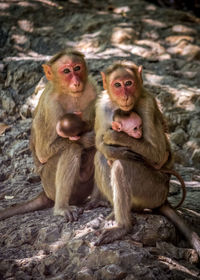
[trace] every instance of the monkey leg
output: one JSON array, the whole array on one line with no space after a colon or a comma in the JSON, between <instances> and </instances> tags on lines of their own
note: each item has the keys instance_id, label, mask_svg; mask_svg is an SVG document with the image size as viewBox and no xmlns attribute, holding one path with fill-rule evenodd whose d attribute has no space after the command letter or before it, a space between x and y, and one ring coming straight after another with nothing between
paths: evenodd
<instances>
[{"instance_id":1,"label":"monkey leg","mask_svg":"<svg viewBox=\"0 0 200 280\"><path fill-rule=\"evenodd\" d=\"M56 191L55 200L54 215L58 215L65 216L67 221L74 221L78 219L78 215L83 211L75 206L69 206L70 199L74 188L78 185L80 167L82 147L76 144L71 144L68 149L62 152L58 161L55 179L55 185Z\"/></svg>"},{"instance_id":2,"label":"monkey leg","mask_svg":"<svg viewBox=\"0 0 200 280\"><path fill-rule=\"evenodd\" d=\"M0 211L0 220L2 220L8 218L12 216L26 213L44 209L48 208L53 207L53 201L48 198L44 192L41 192L38 196L30 201L24 203L18 204L20 205L13 206L2 211Z\"/></svg>"},{"instance_id":3,"label":"monkey leg","mask_svg":"<svg viewBox=\"0 0 200 280\"><path fill-rule=\"evenodd\" d=\"M130 182L126 178L126 174L124 169L123 164L127 164L127 162L119 160L114 160L111 170L111 183L113 195L113 200L114 214L117 226L104 230L95 244L99 245L112 242L113 241L121 238L128 232L131 227L131 194L132 194Z\"/></svg>"}]
</instances>

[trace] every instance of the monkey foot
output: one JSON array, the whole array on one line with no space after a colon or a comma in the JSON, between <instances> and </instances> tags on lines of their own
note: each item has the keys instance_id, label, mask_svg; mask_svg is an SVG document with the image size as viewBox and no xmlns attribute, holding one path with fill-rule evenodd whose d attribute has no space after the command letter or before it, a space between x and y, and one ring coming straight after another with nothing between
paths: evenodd
<instances>
[{"instance_id":1,"label":"monkey foot","mask_svg":"<svg viewBox=\"0 0 200 280\"><path fill-rule=\"evenodd\" d=\"M98 246L104 244L110 243L116 240L120 239L127 233L127 229L119 227L114 227L116 228L112 228L104 230L97 241L95 242L95 246Z\"/></svg>"},{"instance_id":2,"label":"monkey foot","mask_svg":"<svg viewBox=\"0 0 200 280\"><path fill-rule=\"evenodd\" d=\"M65 217L67 222L71 222L76 221L78 220L78 216L83 213L83 208L78 207L74 206L68 206L67 208L55 209L54 210L54 214L55 216L60 215Z\"/></svg>"}]
</instances>

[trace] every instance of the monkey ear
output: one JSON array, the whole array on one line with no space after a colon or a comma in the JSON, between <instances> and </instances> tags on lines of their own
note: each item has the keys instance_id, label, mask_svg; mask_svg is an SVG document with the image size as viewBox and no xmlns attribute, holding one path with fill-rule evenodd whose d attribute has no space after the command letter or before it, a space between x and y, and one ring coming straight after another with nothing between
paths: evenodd
<instances>
[{"instance_id":1,"label":"monkey ear","mask_svg":"<svg viewBox=\"0 0 200 280\"><path fill-rule=\"evenodd\" d=\"M104 72L101 72L102 79L103 83L103 87L105 91L107 88L106 80L106 76Z\"/></svg>"},{"instance_id":2,"label":"monkey ear","mask_svg":"<svg viewBox=\"0 0 200 280\"><path fill-rule=\"evenodd\" d=\"M141 64L138 68L139 80L140 78L141 83L143 83L142 72L143 68Z\"/></svg>"},{"instance_id":3,"label":"monkey ear","mask_svg":"<svg viewBox=\"0 0 200 280\"><path fill-rule=\"evenodd\" d=\"M112 129L119 132L122 130L122 126L120 122L114 121L112 123Z\"/></svg>"},{"instance_id":4,"label":"monkey ear","mask_svg":"<svg viewBox=\"0 0 200 280\"><path fill-rule=\"evenodd\" d=\"M43 64L42 66L46 77L48 81L49 80L52 80L53 78L53 73L50 65L46 64Z\"/></svg>"}]
</instances>

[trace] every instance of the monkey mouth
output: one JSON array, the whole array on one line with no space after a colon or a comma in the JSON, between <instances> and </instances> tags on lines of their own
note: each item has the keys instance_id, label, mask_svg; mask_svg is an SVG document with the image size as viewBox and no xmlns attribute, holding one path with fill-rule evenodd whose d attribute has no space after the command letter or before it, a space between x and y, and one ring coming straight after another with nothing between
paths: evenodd
<instances>
[{"instance_id":1,"label":"monkey mouth","mask_svg":"<svg viewBox=\"0 0 200 280\"><path fill-rule=\"evenodd\" d=\"M76 90L78 91L71 91L71 96L76 97L78 97L82 95L83 93L83 92L81 89L80 91Z\"/></svg>"},{"instance_id":2,"label":"monkey mouth","mask_svg":"<svg viewBox=\"0 0 200 280\"><path fill-rule=\"evenodd\" d=\"M120 108L122 111L130 111L132 109L133 105L131 104L129 105L121 105Z\"/></svg>"}]
</instances>

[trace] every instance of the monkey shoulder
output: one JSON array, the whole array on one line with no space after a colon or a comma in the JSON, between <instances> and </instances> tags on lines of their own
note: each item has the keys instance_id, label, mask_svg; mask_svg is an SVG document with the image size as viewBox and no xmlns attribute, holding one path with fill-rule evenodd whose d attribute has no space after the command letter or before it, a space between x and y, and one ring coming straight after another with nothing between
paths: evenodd
<instances>
[{"instance_id":1,"label":"monkey shoulder","mask_svg":"<svg viewBox=\"0 0 200 280\"><path fill-rule=\"evenodd\" d=\"M89 83L92 88L93 94L94 92L95 97L98 97L100 94L101 90L99 86L93 76L89 75L88 78Z\"/></svg>"},{"instance_id":2,"label":"monkey shoulder","mask_svg":"<svg viewBox=\"0 0 200 280\"><path fill-rule=\"evenodd\" d=\"M156 102L155 97L151 94L147 92L145 92L145 94L141 96L141 97L137 103L134 109L134 111L135 111L140 115L143 120L144 122L146 118L149 119L154 118L155 111L157 110Z\"/></svg>"},{"instance_id":3,"label":"monkey shoulder","mask_svg":"<svg viewBox=\"0 0 200 280\"><path fill-rule=\"evenodd\" d=\"M96 104L96 118L100 121L101 125L104 125L106 122L107 126L109 124L111 125L112 120L114 112L117 108L113 103L108 96L108 95L104 90L101 95L98 98Z\"/></svg>"}]
</instances>

